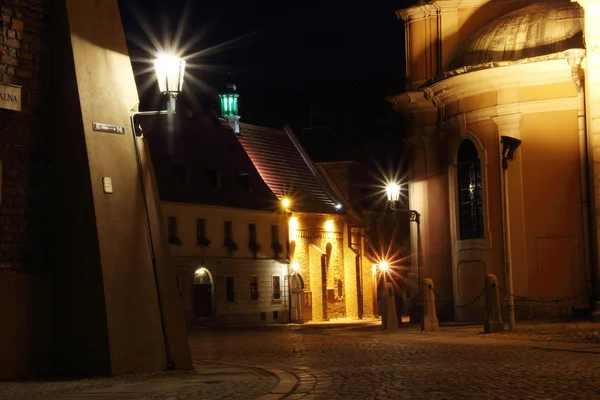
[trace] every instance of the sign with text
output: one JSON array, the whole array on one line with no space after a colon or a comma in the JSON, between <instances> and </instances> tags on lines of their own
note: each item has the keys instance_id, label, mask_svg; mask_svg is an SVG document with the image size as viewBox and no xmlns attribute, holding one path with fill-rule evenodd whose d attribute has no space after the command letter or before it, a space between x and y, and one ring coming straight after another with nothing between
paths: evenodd
<instances>
[{"instance_id":1,"label":"sign with text","mask_svg":"<svg viewBox=\"0 0 600 400\"><path fill-rule=\"evenodd\" d=\"M0 108L12 110L17 111L21 111L21 104L22 106L21 97L21 86L12 85L0 84Z\"/></svg>"}]
</instances>

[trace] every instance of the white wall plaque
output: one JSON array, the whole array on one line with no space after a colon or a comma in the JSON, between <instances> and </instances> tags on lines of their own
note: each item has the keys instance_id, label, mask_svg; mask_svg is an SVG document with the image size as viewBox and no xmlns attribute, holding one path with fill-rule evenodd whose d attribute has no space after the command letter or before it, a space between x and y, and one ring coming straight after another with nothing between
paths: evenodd
<instances>
[{"instance_id":1,"label":"white wall plaque","mask_svg":"<svg viewBox=\"0 0 600 400\"><path fill-rule=\"evenodd\" d=\"M22 106L21 97L21 86L14 85L0 84L0 108L2 108L17 111L21 111L21 104Z\"/></svg>"},{"instance_id":2,"label":"white wall plaque","mask_svg":"<svg viewBox=\"0 0 600 400\"><path fill-rule=\"evenodd\" d=\"M112 194L113 192L112 181L110 177L103 177L102 179L103 185L103 189L105 194Z\"/></svg>"}]
</instances>

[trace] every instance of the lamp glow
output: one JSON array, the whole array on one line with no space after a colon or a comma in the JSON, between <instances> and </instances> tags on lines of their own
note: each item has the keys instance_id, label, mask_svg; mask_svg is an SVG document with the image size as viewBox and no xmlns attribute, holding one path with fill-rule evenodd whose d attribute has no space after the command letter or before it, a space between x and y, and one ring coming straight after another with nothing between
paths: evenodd
<instances>
[{"instance_id":1,"label":"lamp glow","mask_svg":"<svg viewBox=\"0 0 600 400\"><path fill-rule=\"evenodd\" d=\"M154 62L155 69L160 91L164 93L175 95L182 91L185 71L186 61L185 61L178 57L169 55L161 54Z\"/></svg>"},{"instance_id":2,"label":"lamp glow","mask_svg":"<svg viewBox=\"0 0 600 400\"><path fill-rule=\"evenodd\" d=\"M334 221L332 220L327 220L325 224L325 229L328 231L333 231L334 229Z\"/></svg>"},{"instance_id":3,"label":"lamp glow","mask_svg":"<svg viewBox=\"0 0 600 400\"><path fill-rule=\"evenodd\" d=\"M384 261L383 261L379 263L379 269L384 272L388 271L389 270L389 266L388 262Z\"/></svg>"},{"instance_id":4,"label":"lamp glow","mask_svg":"<svg viewBox=\"0 0 600 400\"><path fill-rule=\"evenodd\" d=\"M202 276L206 273L206 269L204 267L200 267L202 268L197 269L194 274L194 275L198 277L198 276Z\"/></svg>"},{"instance_id":5,"label":"lamp glow","mask_svg":"<svg viewBox=\"0 0 600 400\"><path fill-rule=\"evenodd\" d=\"M296 217L291 217L289 221L289 225L290 229L298 229L298 218Z\"/></svg>"},{"instance_id":6,"label":"lamp glow","mask_svg":"<svg viewBox=\"0 0 600 400\"><path fill-rule=\"evenodd\" d=\"M292 270L296 273L298 272L300 268L300 264L297 262L293 262L291 265Z\"/></svg>"},{"instance_id":7,"label":"lamp glow","mask_svg":"<svg viewBox=\"0 0 600 400\"><path fill-rule=\"evenodd\" d=\"M282 206L285 208L289 208L291 204L291 201L287 198L283 198L282 201Z\"/></svg>"},{"instance_id":8,"label":"lamp glow","mask_svg":"<svg viewBox=\"0 0 600 400\"><path fill-rule=\"evenodd\" d=\"M399 201L400 193L400 185L399 185L395 183L391 183L386 186L386 191L387 197L389 202L397 202Z\"/></svg>"}]
</instances>

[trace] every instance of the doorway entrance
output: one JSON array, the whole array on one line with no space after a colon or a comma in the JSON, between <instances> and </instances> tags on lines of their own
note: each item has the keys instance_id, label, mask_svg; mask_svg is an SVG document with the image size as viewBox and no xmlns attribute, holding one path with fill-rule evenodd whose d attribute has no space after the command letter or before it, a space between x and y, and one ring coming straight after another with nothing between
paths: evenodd
<instances>
[{"instance_id":1,"label":"doorway entrance","mask_svg":"<svg viewBox=\"0 0 600 400\"><path fill-rule=\"evenodd\" d=\"M193 299L193 304L194 314L196 318L205 318L211 316L212 312L212 284L209 272L204 268L200 268L194 272Z\"/></svg>"}]
</instances>

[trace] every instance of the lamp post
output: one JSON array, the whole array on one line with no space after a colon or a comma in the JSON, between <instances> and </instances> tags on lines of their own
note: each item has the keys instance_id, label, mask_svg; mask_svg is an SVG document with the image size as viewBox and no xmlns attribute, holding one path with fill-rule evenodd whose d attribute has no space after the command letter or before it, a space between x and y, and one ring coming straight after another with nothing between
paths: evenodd
<instances>
[{"instance_id":1,"label":"lamp post","mask_svg":"<svg viewBox=\"0 0 600 400\"><path fill-rule=\"evenodd\" d=\"M166 111L133 112L131 118L134 145L142 193L146 222L147 239L148 241L155 282L161 325L164 341L168 368L173 369L173 363L164 318L162 299L159 282L157 266L156 251L153 234L146 187L144 167L137 138L142 136L141 130L136 129L135 117L142 115L154 116L155 115L167 115L169 124L169 151L172 155L173 145L172 139L173 125L173 116L175 109L177 96L182 89L185 66L185 61L171 56L161 56L154 62L160 91L169 95L169 103ZM145 154L144 158L147 162L151 162L150 154ZM158 198L157 207L160 207L160 202Z\"/></svg>"},{"instance_id":2,"label":"lamp post","mask_svg":"<svg viewBox=\"0 0 600 400\"><path fill-rule=\"evenodd\" d=\"M508 176L507 172L508 166L508 162L514 160L516 155L516 151L521 144L521 140L507 136L501 136L502 152L503 187L504 194L503 199L504 238L505 252L505 262L506 280L508 300L508 304L509 330L514 332L515 328L514 291L513 286L511 245L510 234L509 207L508 184Z\"/></svg>"},{"instance_id":3,"label":"lamp post","mask_svg":"<svg viewBox=\"0 0 600 400\"><path fill-rule=\"evenodd\" d=\"M417 230L416 235L416 248L412 255L415 257L415 252L417 257L412 259L414 263L413 266L413 271L416 272L416 298L411 294L411 308L414 312L417 306L415 303L417 302L421 292L420 277L421 256L420 241L420 214L417 210L403 209L399 209L398 205L400 198L400 192L401 188L399 184L395 183L391 183L386 186L386 192L389 205L391 210L395 211L398 213L402 212L407 213L409 222L415 222ZM411 313L411 319L413 314Z\"/></svg>"},{"instance_id":4,"label":"lamp post","mask_svg":"<svg viewBox=\"0 0 600 400\"><path fill-rule=\"evenodd\" d=\"M168 95L167 113L168 125L168 155L174 155L174 129L173 116L176 110L176 102L178 94L182 91L184 79L186 62L180 58L172 55L161 54L155 59L154 64L160 92L164 94Z\"/></svg>"}]
</instances>

